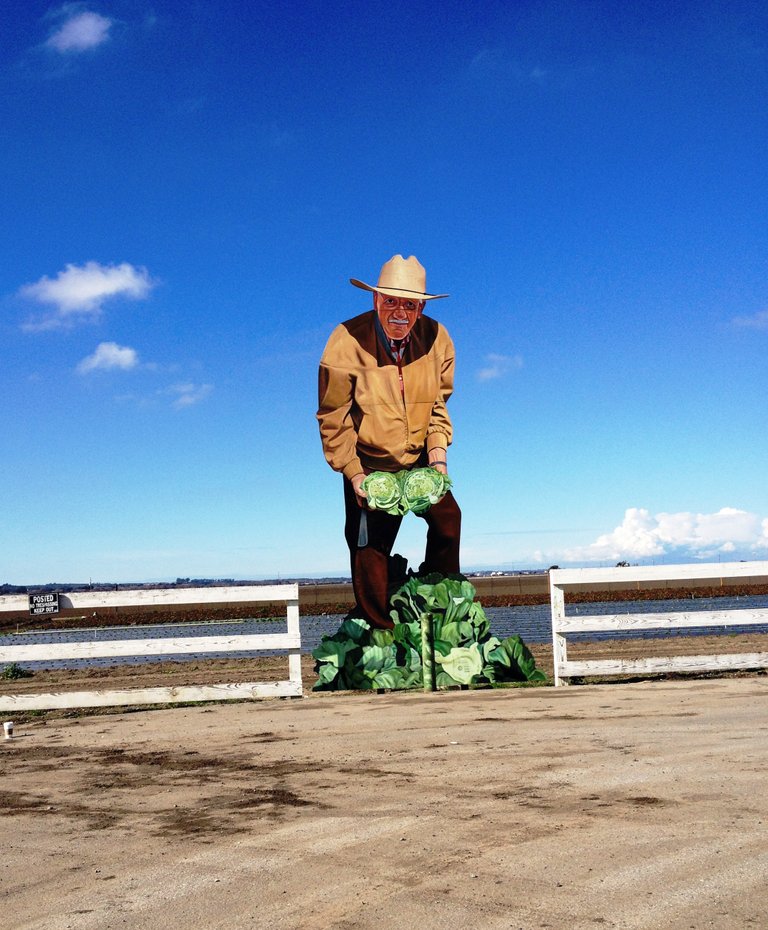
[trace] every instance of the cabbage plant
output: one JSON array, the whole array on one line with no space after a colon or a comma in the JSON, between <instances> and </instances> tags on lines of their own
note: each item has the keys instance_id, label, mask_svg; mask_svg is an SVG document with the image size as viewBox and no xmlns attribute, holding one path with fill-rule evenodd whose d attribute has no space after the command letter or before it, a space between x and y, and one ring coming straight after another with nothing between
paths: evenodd
<instances>
[{"instance_id":1,"label":"cabbage plant","mask_svg":"<svg viewBox=\"0 0 768 930\"><path fill-rule=\"evenodd\" d=\"M463 575L447 576L435 573L423 576L411 575L392 597L390 615L395 623L392 630L373 629L363 619L346 619L333 636L325 636L313 653L318 680L314 690L362 690L414 688L423 686L421 617L425 612L431 615L437 687L446 687L546 680L544 673L537 669L533 655L517 634L502 641L490 634L490 625L481 604L475 600L477 590Z\"/></svg>"},{"instance_id":2,"label":"cabbage plant","mask_svg":"<svg viewBox=\"0 0 768 930\"><path fill-rule=\"evenodd\" d=\"M402 488L398 473L374 472L364 478L362 488L366 493L368 507L373 510L382 510L393 515L400 515L406 512L401 506Z\"/></svg>"},{"instance_id":3,"label":"cabbage plant","mask_svg":"<svg viewBox=\"0 0 768 930\"><path fill-rule=\"evenodd\" d=\"M431 467L423 467L394 473L377 471L370 474L363 481L362 486L367 498L368 507L373 510L382 510L393 515L402 515L410 511L421 515L443 497L452 484L449 478Z\"/></svg>"},{"instance_id":4,"label":"cabbage plant","mask_svg":"<svg viewBox=\"0 0 768 930\"><path fill-rule=\"evenodd\" d=\"M470 647L453 647L446 656L435 652L435 662L441 666L442 672L460 684L470 685L481 675L483 668L483 660L478 643L474 642Z\"/></svg>"},{"instance_id":5,"label":"cabbage plant","mask_svg":"<svg viewBox=\"0 0 768 930\"><path fill-rule=\"evenodd\" d=\"M418 514L424 513L441 499L451 485L450 479L445 475L431 467L424 467L410 470L401 473L402 500L404 508Z\"/></svg>"}]
</instances>

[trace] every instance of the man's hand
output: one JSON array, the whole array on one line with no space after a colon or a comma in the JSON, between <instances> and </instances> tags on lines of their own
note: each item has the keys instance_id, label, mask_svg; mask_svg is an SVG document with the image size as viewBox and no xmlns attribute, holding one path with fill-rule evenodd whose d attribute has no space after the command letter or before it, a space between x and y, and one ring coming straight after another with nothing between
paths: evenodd
<instances>
[{"instance_id":1,"label":"man's hand","mask_svg":"<svg viewBox=\"0 0 768 930\"><path fill-rule=\"evenodd\" d=\"M442 474L447 475L447 450L442 448L433 448L428 455L428 464L437 471Z\"/></svg>"},{"instance_id":2,"label":"man's hand","mask_svg":"<svg viewBox=\"0 0 768 930\"><path fill-rule=\"evenodd\" d=\"M365 473L362 472L352 478L351 481L352 486L355 493L358 505L362 508L366 506L367 498L365 492L362 488L362 484L366 476Z\"/></svg>"}]
</instances>

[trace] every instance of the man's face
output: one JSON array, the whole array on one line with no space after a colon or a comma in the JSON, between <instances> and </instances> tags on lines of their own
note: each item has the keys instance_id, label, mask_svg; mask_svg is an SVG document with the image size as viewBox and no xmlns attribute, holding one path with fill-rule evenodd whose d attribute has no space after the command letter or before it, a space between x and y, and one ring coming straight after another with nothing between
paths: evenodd
<instances>
[{"instance_id":1,"label":"man's face","mask_svg":"<svg viewBox=\"0 0 768 930\"><path fill-rule=\"evenodd\" d=\"M385 333L390 339L401 340L408 335L424 309L424 302L408 298L394 297L374 292L374 304L380 322Z\"/></svg>"}]
</instances>

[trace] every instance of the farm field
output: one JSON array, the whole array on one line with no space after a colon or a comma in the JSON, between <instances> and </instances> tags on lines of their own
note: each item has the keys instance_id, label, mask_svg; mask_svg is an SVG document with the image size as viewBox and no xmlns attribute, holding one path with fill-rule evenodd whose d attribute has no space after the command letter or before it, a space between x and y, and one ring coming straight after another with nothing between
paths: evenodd
<instances>
[{"instance_id":1,"label":"farm field","mask_svg":"<svg viewBox=\"0 0 768 930\"><path fill-rule=\"evenodd\" d=\"M0 694L24 694L90 690L121 690L127 688L142 688L281 680L287 676L287 659L283 657L205 659L177 662L163 662L84 669L37 670L31 678L0 679ZM736 636L699 635L695 637L681 636L671 638L619 639L569 644L569 656L574 659L633 658L681 655L702 655L735 652L768 652L768 633L741 633ZM538 666L550 677L554 674L551 643L528 643ZM305 691L309 692L316 680L312 656L302 655L302 673ZM765 677L765 670L730 674Z\"/></svg>"}]
</instances>

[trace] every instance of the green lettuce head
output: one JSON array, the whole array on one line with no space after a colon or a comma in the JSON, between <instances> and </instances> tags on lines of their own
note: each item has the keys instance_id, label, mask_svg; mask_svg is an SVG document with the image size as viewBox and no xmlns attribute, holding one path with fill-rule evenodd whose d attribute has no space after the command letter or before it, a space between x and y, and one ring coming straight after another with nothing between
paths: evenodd
<instances>
[{"instance_id":1,"label":"green lettuce head","mask_svg":"<svg viewBox=\"0 0 768 930\"><path fill-rule=\"evenodd\" d=\"M445 656L435 652L435 660L452 679L460 684L469 685L476 676L480 676L483 670L483 661L478 643L474 642L468 647L455 647Z\"/></svg>"},{"instance_id":2,"label":"green lettuce head","mask_svg":"<svg viewBox=\"0 0 768 930\"><path fill-rule=\"evenodd\" d=\"M366 495L368 507L372 510L382 510L393 515L404 513L401 503L401 485L397 474L384 472L373 472L366 477L361 485Z\"/></svg>"},{"instance_id":3,"label":"green lettuce head","mask_svg":"<svg viewBox=\"0 0 768 930\"><path fill-rule=\"evenodd\" d=\"M424 513L441 499L451 485L450 479L432 467L424 467L415 469L402 473L402 501L404 508L418 514Z\"/></svg>"}]
</instances>

